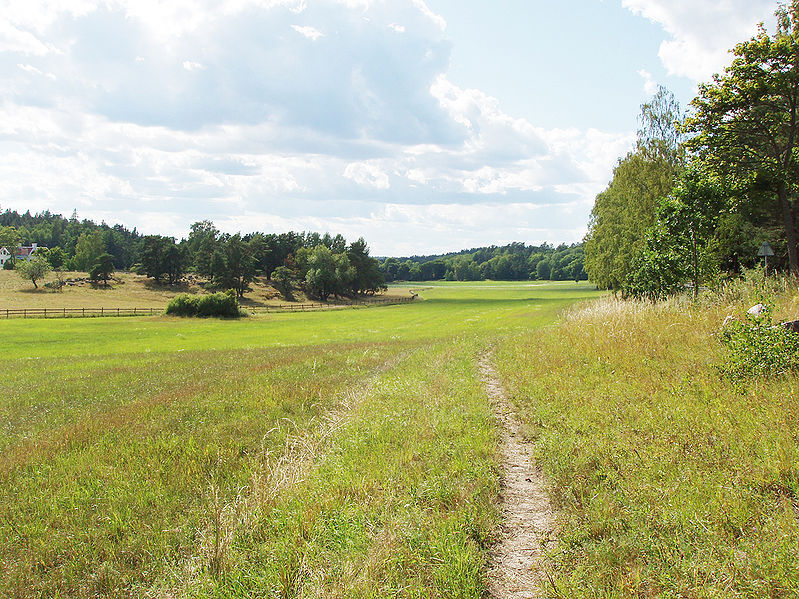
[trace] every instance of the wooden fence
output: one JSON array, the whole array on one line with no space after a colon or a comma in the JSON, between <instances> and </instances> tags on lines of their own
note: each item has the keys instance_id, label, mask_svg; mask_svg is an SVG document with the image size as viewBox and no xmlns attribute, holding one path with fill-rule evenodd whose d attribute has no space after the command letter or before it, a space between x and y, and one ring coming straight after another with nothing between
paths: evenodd
<instances>
[{"instance_id":1,"label":"wooden fence","mask_svg":"<svg viewBox=\"0 0 799 599\"><path fill-rule=\"evenodd\" d=\"M294 312L303 311L315 311L327 309L337 309L358 307L372 305L382 305L408 303L414 301L415 297L388 298L377 298L361 300L348 304L330 304L320 303L298 304L288 304L269 306L241 306L245 310L255 314L264 313Z\"/></svg>"},{"instance_id":2,"label":"wooden fence","mask_svg":"<svg viewBox=\"0 0 799 599\"><path fill-rule=\"evenodd\" d=\"M0 318L39 318L102 317L143 316L151 316L161 314L165 311L163 307L137 308L109 308L102 307L98 308L33 308L11 309L0 309Z\"/></svg>"},{"instance_id":3,"label":"wooden fence","mask_svg":"<svg viewBox=\"0 0 799 599\"><path fill-rule=\"evenodd\" d=\"M38 308L0 309L0 318L60 318L117 317L150 316L164 314L164 307L136 308L101 308ZM376 305L396 304L412 302L416 297L406 298L377 298L359 301L348 304L329 304L321 303L289 304L270 306L241 306L245 311L255 314L263 313L302 312Z\"/></svg>"}]
</instances>

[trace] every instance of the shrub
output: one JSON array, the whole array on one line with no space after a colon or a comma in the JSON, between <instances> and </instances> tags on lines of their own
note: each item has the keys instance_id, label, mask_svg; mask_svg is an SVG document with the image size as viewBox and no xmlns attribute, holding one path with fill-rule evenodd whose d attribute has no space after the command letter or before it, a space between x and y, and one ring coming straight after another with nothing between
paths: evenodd
<instances>
[{"instance_id":1,"label":"shrub","mask_svg":"<svg viewBox=\"0 0 799 599\"><path fill-rule=\"evenodd\" d=\"M171 299L166 308L166 314L180 316L187 316L210 317L214 316L235 318L242 315L235 293L231 291L196 296L187 294L180 294Z\"/></svg>"},{"instance_id":2,"label":"shrub","mask_svg":"<svg viewBox=\"0 0 799 599\"><path fill-rule=\"evenodd\" d=\"M729 360L721 367L722 372L734 380L754 376L775 376L799 369L799 335L778 324L772 324L773 303L764 303L765 307L759 316L747 315L745 321L733 321L726 326L721 334L721 340L730 350Z\"/></svg>"}]
</instances>

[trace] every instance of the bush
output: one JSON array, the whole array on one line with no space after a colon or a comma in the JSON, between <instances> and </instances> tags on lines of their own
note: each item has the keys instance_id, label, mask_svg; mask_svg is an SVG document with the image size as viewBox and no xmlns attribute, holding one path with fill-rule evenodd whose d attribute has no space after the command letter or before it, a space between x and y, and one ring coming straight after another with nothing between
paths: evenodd
<instances>
[{"instance_id":1,"label":"bush","mask_svg":"<svg viewBox=\"0 0 799 599\"><path fill-rule=\"evenodd\" d=\"M799 370L799 335L778 324L772 324L773 304L764 303L765 307L759 317L747 314L746 321L733 321L726 326L721 334L721 340L730 350L729 360L721 368L722 372L734 380L754 376L775 376Z\"/></svg>"},{"instance_id":2,"label":"bush","mask_svg":"<svg viewBox=\"0 0 799 599\"><path fill-rule=\"evenodd\" d=\"M242 315L235 293L231 291L196 296L187 294L180 294L171 299L167 306L165 313L169 315L203 317L223 317L236 318Z\"/></svg>"}]
</instances>

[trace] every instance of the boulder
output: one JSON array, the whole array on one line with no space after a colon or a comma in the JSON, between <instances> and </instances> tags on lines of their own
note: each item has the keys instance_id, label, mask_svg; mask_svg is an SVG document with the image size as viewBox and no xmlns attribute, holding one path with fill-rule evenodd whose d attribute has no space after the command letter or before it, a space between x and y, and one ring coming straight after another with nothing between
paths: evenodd
<instances>
[{"instance_id":1,"label":"boulder","mask_svg":"<svg viewBox=\"0 0 799 599\"><path fill-rule=\"evenodd\" d=\"M747 314L752 315L750 316L758 317L762 314L765 309L765 304L759 303L747 309Z\"/></svg>"}]
</instances>

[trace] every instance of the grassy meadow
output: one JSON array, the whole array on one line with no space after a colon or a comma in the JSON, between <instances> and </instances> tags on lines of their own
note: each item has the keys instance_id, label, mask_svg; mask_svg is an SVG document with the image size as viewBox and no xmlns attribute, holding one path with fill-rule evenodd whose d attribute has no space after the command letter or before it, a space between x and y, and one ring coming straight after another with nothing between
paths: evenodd
<instances>
[{"instance_id":1,"label":"grassy meadow","mask_svg":"<svg viewBox=\"0 0 799 599\"><path fill-rule=\"evenodd\" d=\"M0 596L43 597L145 596L156 597L321 597L481 597L485 590L486 554L498 527L498 431L474 364L478 353L501 339L550 324L569 303L595 295L587 285L564 284L510 284L438 285L419 290L424 300L413 304L343 311L254 316L237 321L193 320L165 317L122 319L10 320L0 322L1 345L9 352L0 379Z\"/></svg>"},{"instance_id":2,"label":"grassy meadow","mask_svg":"<svg viewBox=\"0 0 799 599\"><path fill-rule=\"evenodd\" d=\"M548 481L560 532L547 561L548 597L799 597L799 385L794 375L738 381L722 377L720 366L729 358L716 335L726 315L740 316L760 295L745 286L710 299L651 305L601 298L588 285L487 282L414 286L423 300L412 304L342 311L260 315L235 321L154 318L0 321L0 337L9 355L0 375L0 597L484 597L488 549L499 533L499 433L475 365L477 356L489 348ZM799 295L789 290L778 297L777 318L799 317Z\"/></svg>"},{"instance_id":3,"label":"grassy meadow","mask_svg":"<svg viewBox=\"0 0 799 599\"><path fill-rule=\"evenodd\" d=\"M734 381L722 376L719 367L730 358L716 337L726 316L742 317L745 310L759 300L759 294L751 289L695 303L687 300L655 305L605 299L568 310L559 326L523 332L501 344L496 358L528 434L535 442L535 456L551 484L551 495L559 515L560 541L551 557L549 594L562 597L799 597L799 386L795 375ZM799 317L799 296L794 289L781 296L775 309L778 317L787 320Z\"/></svg>"}]
</instances>

